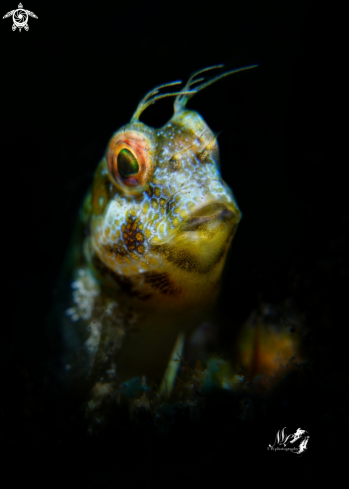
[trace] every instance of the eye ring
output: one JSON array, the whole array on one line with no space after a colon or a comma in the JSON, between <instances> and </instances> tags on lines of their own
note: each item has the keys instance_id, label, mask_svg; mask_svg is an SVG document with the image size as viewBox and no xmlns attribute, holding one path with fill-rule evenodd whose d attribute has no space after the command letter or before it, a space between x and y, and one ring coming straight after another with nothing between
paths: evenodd
<instances>
[{"instance_id":1,"label":"eye ring","mask_svg":"<svg viewBox=\"0 0 349 489\"><path fill-rule=\"evenodd\" d=\"M138 193L146 189L153 171L151 144L148 138L140 132L134 131L120 131L112 137L108 147L107 154L108 169L113 180L123 191L129 193Z\"/></svg>"}]
</instances>

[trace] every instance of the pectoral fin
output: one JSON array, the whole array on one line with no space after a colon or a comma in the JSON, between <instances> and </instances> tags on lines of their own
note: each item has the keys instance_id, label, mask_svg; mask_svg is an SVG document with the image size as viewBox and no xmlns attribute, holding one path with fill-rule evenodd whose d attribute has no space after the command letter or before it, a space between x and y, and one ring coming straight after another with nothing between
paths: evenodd
<instances>
[{"instance_id":1,"label":"pectoral fin","mask_svg":"<svg viewBox=\"0 0 349 489\"><path fill-rule=\"evenodd\" d=\"M180 366L181 357L183 353L185 336L181 331L178 336L170 357L170 359L167 368L160 386L159 392L161 396L169 397L173 389L178 371Z\"/></svg>"}]
</instances>

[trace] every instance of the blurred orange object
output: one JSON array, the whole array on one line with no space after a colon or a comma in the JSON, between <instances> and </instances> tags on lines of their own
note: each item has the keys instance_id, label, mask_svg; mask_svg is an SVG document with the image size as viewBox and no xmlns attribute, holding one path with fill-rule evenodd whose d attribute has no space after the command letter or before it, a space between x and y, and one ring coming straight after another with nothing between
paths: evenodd
<instances>
[{"instance_id":1,"label":"blurred orange object","mask_svg":"<svg viewBox=\"0 0 349 489\"><path fill-rule=\"evenodd\" d=\"M289 304L285 304L277 307L267 304L262 304L259 311L253 311L242 327L237 342L237 361L246 373L246 380L252 381L257 376L263 376L268 382L268 384L273 384L275 380L282 378L284 374L297 365L305 361L304 353L302 351L301 332L303 324L303 319L297 315Z\"/></svg>"}]
</instances>

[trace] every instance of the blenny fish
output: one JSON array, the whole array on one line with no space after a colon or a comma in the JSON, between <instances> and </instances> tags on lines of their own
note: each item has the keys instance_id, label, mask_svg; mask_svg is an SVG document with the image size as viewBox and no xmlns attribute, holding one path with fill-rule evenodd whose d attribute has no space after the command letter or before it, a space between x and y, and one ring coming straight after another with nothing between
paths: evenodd
<instances>
[{"instance_id":1,"label":"blenny fish","mask_svg":"<svg viewBox=\"0 0 349 489\"><path fill-rule=\"evenodd\" d=\"M109 142L105 154L96 170L91 188L87 194L80 212L69 262L73 272L71 282L70 304L66 311L61 332L64 348L63 363L70 377L98 387L99 393L110 394L110 389L129 379L137 377L158 383L173 376L173 351L180 357L186 340L195 329L202 324L216 300L227 254L241 217L241 213L231 190L222 179L219 169L219 151L216 136L197 112L186 108L187 101L201 90L228 75L255 67L250 66L227 72L207 80L203 74L219 65L195 72L180 91L162 93L162 89L182 82L175 82L160 86L149 92L139 104L130 122L114 133ZM147 107L160 99L175 96L173 117L162 127L157 129L140 122L139 117Z\"/></svg>"}]
</instances>

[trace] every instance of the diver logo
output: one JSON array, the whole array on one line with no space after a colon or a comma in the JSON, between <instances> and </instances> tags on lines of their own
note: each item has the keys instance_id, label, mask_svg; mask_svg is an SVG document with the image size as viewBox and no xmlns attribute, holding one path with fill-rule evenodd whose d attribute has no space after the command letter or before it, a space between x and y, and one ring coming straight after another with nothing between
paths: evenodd
<instances>
[{"instance_id":1,"label":"diver logo","mask_svg":"<svg viewBox=\"0 0 349 489\"><path fill-rule=\"evenodd\" d=\"M12 30L14 31L18 28L20 32L23 27L27 32L29 29L28 22L29 16L30 16L37 19L39 18L32 12L28 10L23 9L23 5L19 2L18 8L7 13L3 16L3 19L7 18L11 16L13 21Z\"/></svg>"},{"instance_id":2,"label":"diver logo","mask_svg":"<svg viewBox=\"0 0 349 489\"><path fill-rule=\"evenodd\" d=\"M274 445L268 445L267 450L281 450L290 451L296 454L301 455L305 453L308 449L308 442L310 438L307 431L298 428L296 432L287 436L283 433L286 427L277 432L275 440Z\"/></svg>"}]
</instances>

